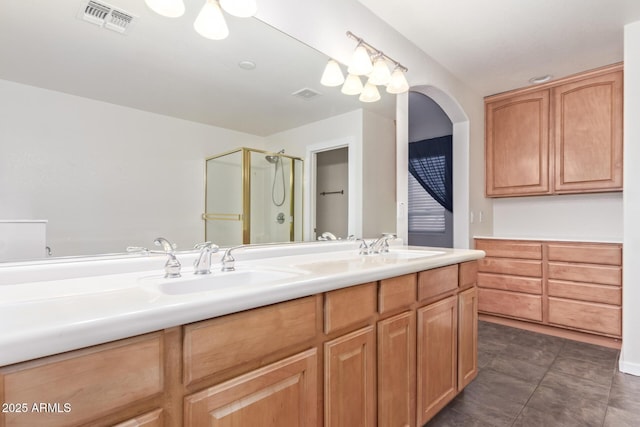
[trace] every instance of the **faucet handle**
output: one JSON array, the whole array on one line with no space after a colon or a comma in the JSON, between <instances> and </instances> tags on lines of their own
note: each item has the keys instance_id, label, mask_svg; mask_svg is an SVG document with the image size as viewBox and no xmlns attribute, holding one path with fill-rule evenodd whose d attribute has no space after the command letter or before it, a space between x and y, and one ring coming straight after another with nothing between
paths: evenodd
<instances>
[{"instance_id":1,"label":"faucet handle","mask_svg":"<svg viewBox=\"0 0 640 427\"><path fill-rule=\"evenodd\" d=\"M136 253L140 252L146 254L144 255L148 255L151 251L148 248L144 247L133 246L129 246L126 248L126 252L131 253Z\"/></svg>"}]
</instances>

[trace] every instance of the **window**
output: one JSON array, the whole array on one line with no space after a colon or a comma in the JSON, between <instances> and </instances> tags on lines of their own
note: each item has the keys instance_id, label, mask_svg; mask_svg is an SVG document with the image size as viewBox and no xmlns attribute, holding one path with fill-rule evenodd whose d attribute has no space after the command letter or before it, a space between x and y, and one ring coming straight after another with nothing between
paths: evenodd
<instances>
[{"instance_id":1,"label":"window","mask_svg":"<svg viewBox=\"0 0 640 427\"><path fill-rule=\"evenodd\" d=\"M436 201L420 184L410 172L408 175L408 230L410 233L420 232L445 233L445 208Z\"/></svg>"}]
</instances>

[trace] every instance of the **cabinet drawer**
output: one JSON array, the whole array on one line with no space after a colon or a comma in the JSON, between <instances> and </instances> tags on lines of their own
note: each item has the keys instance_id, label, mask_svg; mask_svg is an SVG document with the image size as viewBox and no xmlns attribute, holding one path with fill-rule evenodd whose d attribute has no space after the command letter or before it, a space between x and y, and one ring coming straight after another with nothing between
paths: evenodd
<instances>
[{"instance_id":1,"label":"cabinet drawer","mask_svg":"<svg viewBox=\"0 0 640 427\"><path fill-rule=\"evenodd\" d=\"M424 301L442 294L456 290L458 287L458 266L455 265L448 266L429 270L418 273L418 301Z\"/></svg>"},{"instance_id":2,"label":"cabinet drawer","mask_svg":"<svg viewBox=\"0 0 640 427\"><path fill-rule=\"evenodd\" d=\"M571 244L548 244L548 257L550 261L572 262L598 264L614 265L619 266L622 264L622 249L620 245L595 245L587 244L583 245Z\"/></svg>"},{"instance_id":3,"label":"cabinet drawer","mask_svg":"<svg viewBox=\"0 0 640 427\"><path fill-rule=\"evenodd\" d=\"M478 310L483 312L536 321L542 321L542 296L489 289L481 289L478 290Z\"/></svg>"},{"instance_id":4,"label":"cabinet drawer","mask_svg":"<svg viewBox=\"0 0 640 427\"><path fill-rule=\"evenodd\" d=\"M317 425L317 350L312 349L264 367L210 388L186 397L184 401L184 425L188 427L211 426L262 426L266 425L312 427Z\"/></svg>"},{"instance_id":5,"label":"cabinet drawer","mask_svg":"<svg viewBox=\"0 0 640 427\"><path fill-rule=\"evenodd\" d=\"M569 282L557 280L548 280L548 292L549 296L559 297L569 299L587 301L620 306L622 302L622 289L618 286L591 284L576 282Z\"/></svg>"},{"instance_id":6,"label":"cabinet drawer","mask_svg":"<svg viewBox=\"0 0 640 427\"><path fill-rule=\"evenodd\" d=\"M612 285L620 286L622 282L622 267L591 265L556 263L549 263L548 270L549 279L555 279Z\"/></svg>"},{"instance_id":7,"label":"cabinet drawer","mask_svg":"<svg viewBox=\"0 0 640 427\"><path fill-rule=\"evenodd\" d=\"M315 337L317 324L317 302L314 296L286 302L229 315L185 326L183 355L184 361L184 382L188 385L197 380L250 361L259 359L282 349L302 343Z\"/></svg>"},{"instance_id":8,"label":"cabinet drawer","mask_svg":"<svg viewBox=\"0 0 640 427\"><path fill-rule=\"evenodd\" d=\"M538 278L494 274L490 273L478 273L478 286L480 287L527 293L541 295L542 293L542 279Z\"/></svg>"},{"instance_id":9,"label":"cabinet drawer","mask_svg":"<svg viewBox=\"0 0 640 427\"><path fill-rule=\"evenodd\" d=\"M371 317L377 310L377 287L375 282L365 284L332 291L325 294L325 333L330 333L356 323L364 321Z\"/></svg>"},{"instance_id":10,"label":"cabinet drawer","mask_svg":"<svg viewBox=\"0 0 640 427\"><path fill-rule=\"evenodd\" d=\"M15 365L0 369L0 384L3 388L0 392L3 402L38 402L59 404L61 413L52 412L0 413L0 425L13 426L63 426L83 424L100 417L107 415L131 403L162 393L164 385L163 368L163 341L161 332L133 338ZM65 411L66 403L69 411Z\"/></svg>"},{"instance_id":11,"label":"cabinet drawer","mask_svg":"<svg viewBox=\"0 0 640 427\"><path fill-rule=\"evenodd\" d=\"M482 272L513 275L536 277L542 277L542 261L520 260L501 258L484 258L479 261L479 271Z\"/></svg>"},{"instance_id":12,"label":"cabinet drawer","mask_svg":"<svg viewBox=\"0 0 640 427\"><path fill-rule=\"evenodd\" d=\"M477 283L478 267L478 261L470 261L463 263L459 264L459 289L465 289L471 287Z\"/></svg>"},{"instance_id":13,"label":"cabinet drawer","mask_svg":"<svg viewBox=\"0 0 640 427\"><path fill-rule=\"evenodd\" d=\"M476 249L485 251L487 257L510 258L541 260L542 258L542 244L540 243L519 241L499 240L481 240L476 240Z\"/></svg>"},{"instance_id":14,"label":"cabinet drawer","mask_svg":"<svg viewBox=\"0 0 640 427\"><path fill-rule=\"evenodd\" d=\"M380 287L378 296L379 300L378 304L380 313L385 313L399 308L406 307L416 301L417 278L417 274L409 274L380 281Z\"/></svg>"},{"instance_id":15,"label":"cabinet drawer","mask_svg":"<svg viewBox=\"0 0 640 427\"><path fill-rule=\"evenodd\" d=\"M575 301L551 297L549 299L549 323L589 331L620 337L621 335L621 307L587 302Z\"/></svg>"}]
</instances>

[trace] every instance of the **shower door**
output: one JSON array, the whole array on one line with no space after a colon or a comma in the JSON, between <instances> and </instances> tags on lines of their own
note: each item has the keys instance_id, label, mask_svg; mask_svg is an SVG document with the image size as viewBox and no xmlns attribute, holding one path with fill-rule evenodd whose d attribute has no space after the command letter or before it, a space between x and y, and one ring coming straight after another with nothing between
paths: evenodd
<instances>
[{"instance_id":1,"label":"shower door","mask_svg":"<svg viewBox=\"0 0 640 427\"><path fill-rule=\"evenodd\" d=\"M228 246L241 244L298 241L302 240L303 163L302 159L286 155L282 152L272 153L254 149L243 148L232 152L219 155L207 159L206 168L206 212L203 216L205 223L205 239L222 246Z\"/></svg>"}]
</instances>

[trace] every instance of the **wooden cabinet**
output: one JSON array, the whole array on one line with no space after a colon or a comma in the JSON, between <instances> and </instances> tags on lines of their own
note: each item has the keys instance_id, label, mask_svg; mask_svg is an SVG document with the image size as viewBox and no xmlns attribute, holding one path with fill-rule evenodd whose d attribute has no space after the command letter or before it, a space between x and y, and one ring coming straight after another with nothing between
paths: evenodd
<instances>
[{"instance_id":1,"label":"wooden cabinet","mask_svg":"<svg viewBox=\"0 0 640 427\"><path fill-rule=\"evenodd\" d=\"M485 103L486 143L486 196L505 196L549 193L549 92L545 90L511 97L498 101Z\"/></svg>"},{"instance_id":2,"label":"wooden cabinet","mask_svg":"<svg viewBox=\"0 0 640 427\"><path fill-rule=\"evenodd\" d=\"M622 246L615 244L571 243L548 243L548 320L550 324L619 338L622 331Z\"/></svg>"},{"instance_id":3,"label":"wooden cabinet","mask_svg":"<svg viewBox=\"0 0 640 427\"><path fill-rule=\"evenodd\" d=\"M477 376L478 370L478 358L477 354L478 340L478 295L477 288L473 287L458 294L458 365L457 370L458 390L462 390Z\"/></svg>"},{"instance_id":4,"label":"wooden cabinet","mask_svg":"<svg viewBox=\"0 0 640 427\"><path fill-rule=\"evenodd\" d=\"M315 348L296 355L186 397L184 411L185 415L184 427L254 426L277 427L286 426L315 427L317 411L317 356Z\"/></svg>"},{"instance_id":5,"label":"wooden cabinet","mask_svg":"<svg viewBox=\"0 0 640 427\"><path fill-rule=\"evenodd\" d=\"M493 197L610 191L622 191L622 139L623 77L622 64L617 64L565 78L543 85L490 96L485 99L485 133L486 196Z\"/></svg>"},{"instance_id":6,"label":"wooden cabinet","mask_svg":"<svg viewBox=\"0 0 640 427\"><path fill-rule=\"evenodd\" d=\"M324 395L325 421L324 425L328 427L372 427L376 425L376 363L375 334L373 326L369 326L328 342L324 344L325 374Z\"/></svg>"},{"instance_id":7,"label":"wooden cabinet","mask_svg":"<svg viewBox=\"0 0 640 427\"><path fill-rule=\"evenodd\" d=\"M145 408L149 410L162 404L160 399L164 389L163 336L160 332L138 337L14 365L0 369L0 402L8 404L27 404L18 411L12 410L0 413L0 425L12 426L65 426L89 423L96 426L115 424L112 420L127 414L130 405L135 412Z\"/></svg>"},{"instance_id":8,"label":"wooden cabinet","mask_svg":"<svg viewBox=\"0 0 640 427\"><path fill-rule=\"evenodd\" d=\"M482 312L539 322L543 320L543 295L542 278L543 273L542 258L542 244L535 242L527 242L503 240L476 240L476 248L486 251L487 257L479 260L478 287L478 310Z\"/></svg>"},{"instance_id":9,"label":"wooden cabinet","mask_svg":"<svg viewBox=\"0 0 640 427\"><path fill-rule=\"evenodd\" d=\"M551 89L553 102L555 162L554 166L555 173L554 188L556 193L569 193L606 190L604 191L622 190L623 137L622 133L623 103L623 71L616 71L593 77L570 82Z\"/></svg>"},{"instance_id":10,"label":"wooden cabinet","mask_svg":"<svg viewBox=\"0 0 640 427\"><path fill-rule=\"evenodd\" d=\"M459 393L477 374L477 261L471 261L367 283L244 311L123 340L0 368L0 401L50 404L46 411L0 412L0 426L63 426L80 425L130 427L193 426L328 426L399 427L423 425Z\"/></svg>"},{"instance_id":11,"label":"wooden cabinet","mask_svg":"<svg viewBox=\"0 0 640 427\"><path fill-rule=\"evenodd\" d=\"M419 425L423 425L452 400L457 393L457 352L458 336L457 332L458 316L458 304L456 296L452 296L417 310L417 409Z\"/></svg>"},{"instance_id":12,"label":"wooden cabinet","mask_svg":"<svg viewBox=\"0 0 640 427\"><path fill-rule=\"evenodd\" d=\"M377 380L378 402L378 425L392 427L415 426L415 414L416 356L416 338L415 311L408 311L382 321L378 322L378 376Z\"/></svg>"},{"instance_id":13,"label":"wooden cabinet","mask_svg":"<svg viewBox=\"0 0 640 427\"><path fill-rule=\"evenodd\" d=\"M528 241L476 239L476 248L486 251L487 257L479 261L478 288L478 310L489 315L501 316L616 338L621 338L622 294L622 245L601 243Z\"/></svg>"}]
</instances>

